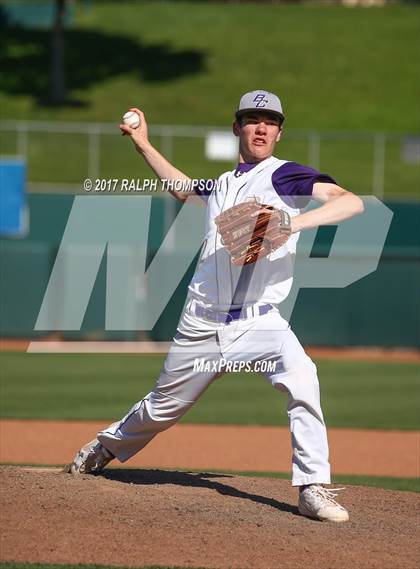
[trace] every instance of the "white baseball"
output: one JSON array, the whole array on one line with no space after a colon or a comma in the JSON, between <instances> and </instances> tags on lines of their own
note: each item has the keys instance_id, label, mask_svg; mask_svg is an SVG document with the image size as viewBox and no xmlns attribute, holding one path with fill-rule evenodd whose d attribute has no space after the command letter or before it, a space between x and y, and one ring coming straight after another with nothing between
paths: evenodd
<instances>
[{"instance_id":1,"label":"white baseball","mask_svg":"<svg viewBox=\"0 0 420 569\"><path fill-rule=\"evenodd\" d=\"M139 127L140 123L139 115L135 112L133 111L129 111L123 115L123 123L131 128L135 129Z\"/></svg>"}]
</instances>

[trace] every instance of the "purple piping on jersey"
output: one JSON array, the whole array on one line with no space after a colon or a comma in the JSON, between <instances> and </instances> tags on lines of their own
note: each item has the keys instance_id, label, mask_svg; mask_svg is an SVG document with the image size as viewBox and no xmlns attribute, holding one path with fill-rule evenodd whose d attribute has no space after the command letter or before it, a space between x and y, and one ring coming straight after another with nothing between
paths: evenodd
<instances>
[{"instance_id":1,"label":"purple piping on jersey","mask_svg":"<svg viewBox=\"0 0 420 569\"><path fill-rule=\"evenodd\" d=\"M259 163L239 163L235 171L234 175L238 177L237 174L240 173L245 173L249 171L255 167ZM201 190L197 187L194 187L194 191L197 195L202 196L208 196L211 194L212 190L206 190L208 189ZM206 179L202 181L206 182ZM201 181L200 179L199 182Z\"/></svg>"},{"instance_id":2,"label":"purple piping on jersey","mask_svg":"<svg viewBox=\"0 0 420 569\"><path fill-rule=\"evenodd\" d=\"M244 173L249 171L253 169L259 163L239 163L235 171L235 175L238 173Z\"/></svg>"},{"instance_id":3,"label":"purple piping on jersey","mask_svg":"<svg viewBox=\"0 0 420 569\"><path fill-rule=\"evenodd\" d=\"M304 166L294 162L287 162L272 173L272 183L276 192L283 200L286 204L300 209L304 207L309 203L313 188L314 182L324 182L338 184L333 178L327 174L323 174L316 170L307 166Z\"/></svg>"}]
</instances>

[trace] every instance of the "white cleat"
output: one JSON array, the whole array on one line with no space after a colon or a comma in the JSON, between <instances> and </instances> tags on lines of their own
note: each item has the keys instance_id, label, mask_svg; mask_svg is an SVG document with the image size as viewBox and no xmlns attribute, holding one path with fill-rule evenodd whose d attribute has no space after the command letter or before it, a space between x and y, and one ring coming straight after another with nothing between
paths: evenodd
<instances>
[{"instance_id":1,"label":"white cleat","mask_svg":"<svg viewBox=\"0 0 420 569\"><path fill-rule=\"evenodd\" d=\"M99 441L95 438L79 450L72 463L64 467L63 472L75 475L84 474L99 474L109 462L115 458Z\"/></svg>"},{"instance_id":2,"label":"white cleat","mask_svg":"<svg viewBox=\"0 0 420 569\"><path fill-rule=\"evenodd\" d=\"M300 513L304 516L325 521L344 522L349 520L349 515L347 510L335 501L337 491L344 490L344 488L339 488L330 490L318 484L305 486L300 491L298 508Z\"/></svg>"}]
</instances>

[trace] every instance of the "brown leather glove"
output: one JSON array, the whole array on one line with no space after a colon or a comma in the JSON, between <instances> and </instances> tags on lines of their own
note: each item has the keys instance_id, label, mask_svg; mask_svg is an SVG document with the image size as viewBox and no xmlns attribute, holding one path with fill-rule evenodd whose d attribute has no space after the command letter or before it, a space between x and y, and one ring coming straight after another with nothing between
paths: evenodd
<instances>
[{"instance_id":1,"label":"brown leather glove","mask_svg":"<svg viewBox=\"0 0 420 569\"><path fill-rule=\"evenodd\" d=\"M234 206L221 213L215 220L223 244L230 254L232 263L236 265L243 265L253 263L285 244L289 238L291 231L290 217L287 212L254 200L244 202Z\"/></svg>"}]
</instances>

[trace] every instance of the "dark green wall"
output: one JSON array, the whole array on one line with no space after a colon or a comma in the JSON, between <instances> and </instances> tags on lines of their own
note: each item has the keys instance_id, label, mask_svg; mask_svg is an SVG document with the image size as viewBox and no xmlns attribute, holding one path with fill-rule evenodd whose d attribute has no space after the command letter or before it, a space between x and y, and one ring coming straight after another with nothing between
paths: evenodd
<instances>
[{"instance_id":1,"label":"dark green wall","mask_svg":"<svg viewBox=\"0 0 420 569\"><path fill-rule=\"evenodd\" d=\"M292 326L303 343L314 345L420 346L420 234L419 229L420 203L386 202L395 214L377 271L344 289L307 289L300 291L291 320ZM36 337L48 335L34 332L34 326L58 248L73 201L73 196L30 194L29 198L30 216L30 233L24 240L0 239L0 332L3 337ZM103 261L81 331L59 333L63 338L139 339L141 332L104 332L105 274L106 267ZM186 288L195 266L193 261L189 270L151 333L154 340L169 340L173 334L185 298ZM148 248L150 260L159 246L164 233L164 200L157 198L153 200ZM319 254L328 249L331 232L319 230L312 254Z\"/></svg>"}]
</instances>

